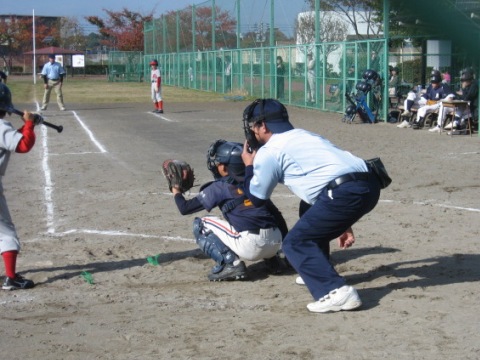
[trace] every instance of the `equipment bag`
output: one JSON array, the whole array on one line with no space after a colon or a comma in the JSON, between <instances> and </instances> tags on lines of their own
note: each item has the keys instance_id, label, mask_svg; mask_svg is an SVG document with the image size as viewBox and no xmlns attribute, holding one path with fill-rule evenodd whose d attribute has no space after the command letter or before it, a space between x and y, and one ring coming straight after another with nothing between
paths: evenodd
<instances>
[{"instance_id":1,"label":"equipment bag","mask_svg":"<svg viewBox=\"0 0 480 360\"><path fill-rule=\"evenodd\" d=\"M384 189L389 186L392 181L384 165L379 157L371 159L365 160L369 169L370 172L375 174L378 178L380 182L381 186L381 189Z\"/></svg>"}]
</instances>

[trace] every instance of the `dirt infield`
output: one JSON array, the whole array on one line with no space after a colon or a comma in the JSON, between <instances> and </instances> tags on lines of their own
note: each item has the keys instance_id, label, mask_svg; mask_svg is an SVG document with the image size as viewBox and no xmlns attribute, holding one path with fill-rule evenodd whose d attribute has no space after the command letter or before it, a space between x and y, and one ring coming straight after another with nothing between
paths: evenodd
<instances>
[{"instance_id":1,"label":"dirt infield","mask_svg":"<svg viewBox=\"0 0 480 360\"><path fill-rule=\"evenodd\" d=\"M54 102L45 114L47 120L65 126L62 135L43 127L36 128L37 144L29 155L13 155L3 183L11 211L23 246L17 269L38 284L32 291L0 292L3 316L0 337L1 350L12 359L276 359L480 359L479 330L480 314L479 280L480 276L479 229L480 142L479 137L438 135L424 130L399 129L390 124L348 125L341 122L338 114L321 113L289 107L292 124L322 134L336 144L366 159L380 154L394 181L383 193L377 208L354 227L358 242L349 250L334 249L332 257L338 271L358 290L364 304L359 311L325 314L310 314L305 307L312 300L306 288L294 284L295 273L269 276L262 262L247 263L251 280L241 282L211 283L205 278L213 263L196 248L191 231L192 216L180 216L160 172L161 162L168 157L187 160L195 169L199 185L211 179L205 163L205 153L211 141L221 138L243 142L241 115L247 103L220 100L214 103L166 103L164 116L149 114L151 104L69 104L66 112L57 112ZM292 226L298 215L298 200L282 185L277 188L272 198ZM146 258L158 256L159 265L150 264ZM11 122L19 126L21 119L12 117ZM34 105L15 104L21 109Z\"/></svg>"}]
</instances>

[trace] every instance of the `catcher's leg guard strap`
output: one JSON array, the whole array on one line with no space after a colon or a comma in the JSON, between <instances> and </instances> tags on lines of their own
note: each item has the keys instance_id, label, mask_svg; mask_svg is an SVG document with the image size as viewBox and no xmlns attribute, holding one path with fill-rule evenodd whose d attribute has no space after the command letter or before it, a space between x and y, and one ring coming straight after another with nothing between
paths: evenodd
<instances>
[{"instance_id":1,"label":"catcher's leg guard strap","mask_svg":"<svg viewBox=\"0 0 480 360\"><path fill-rule=\"evenodd\" d=\"M196 239L196 242L200 248L204 253L215 261L220 265L231 264L237 259L237 255L219 239L217 235L210 231L204 231L203 224L200 218L195 218L193 225L193 232Z\"/></svg>"}]
</instances>

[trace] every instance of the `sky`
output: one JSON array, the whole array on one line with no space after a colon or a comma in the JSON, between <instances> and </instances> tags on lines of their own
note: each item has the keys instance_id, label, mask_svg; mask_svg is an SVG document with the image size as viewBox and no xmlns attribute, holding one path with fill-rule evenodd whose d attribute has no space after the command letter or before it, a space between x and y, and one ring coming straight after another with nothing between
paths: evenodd
<instances>
[{"instance_id":1,"label":"sky","mask_svg":"<svg viewBox=\"0 0 480 360\"><path fill-rule=\"evenodd\" d=\"M85 16L98 16L104 18L108 17L103 9L114 11L121 11L124 7L131 11L147 14L153 10L154 18L159 18L161 14L170 11L183 9L190 5L206 4L206 0L0 0L0 15L12 14L17 15L30 15L34 12L36 16L60 16L77 18L86 33L98 30L95 26L90 24L85 20ZM304 0L275 0L277 7L275 11L276 26L286 33L293 31L293 20L304 4ZM243 27L252 26L254 22L268 22L268 12L270 0L250 0L241 4L255 3L255 7L244 5L242 17L247 17L243 22ZM225 4L235 4L235 0L218 0L216 5Z\"/></svg>"},{"instance_id":2,"label":"sky","mask_svg":"<svg viewBox=\"0 0 480 360\"><path fill-rule=\"evenodd\" d=\"M101 16L105 15L104 9L119 11L124 8L144 14L148 13L154 9L154 15L158 15L166 11L174 10L183 8L189 5L201 3L205 1L191 0L95 0L4 0L0 0L1 6L0 14L16 14L25 15L32 14L32 10L35 10L35 15L44 16L64 16L75 17L96 15Z\"/></svg>"},{"instance_id":3,"label":"sky","mask_svg":"<svg viewBox=\"0 0 480 360\"><path fill-rule=\"evenodd\" d=\"M163 13L168 11L181 9L193 4L201 4L206 0L114 0L16 0L0 0L0 14L5 15L9 14L22 15L30 15L34 12L36 16L51 16L74 17L78 19L83 26L92 26L91 32L97 28L83 20L85 16L93 16L106 17L105 9L112 11L121 11L124 7L131 11L147 14L154 10L154 17L158 17Z\"/></svg>"}]
</instances>

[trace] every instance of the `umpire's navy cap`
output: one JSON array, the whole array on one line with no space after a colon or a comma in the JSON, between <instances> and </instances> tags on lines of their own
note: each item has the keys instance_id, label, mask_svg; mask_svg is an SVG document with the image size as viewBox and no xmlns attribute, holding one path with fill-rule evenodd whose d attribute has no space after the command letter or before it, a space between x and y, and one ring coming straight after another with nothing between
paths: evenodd
<instances>
[{"instance_id":1,"label":"umpire's navy cap","mask_svg":"<svg viewBox=\"0 0 480 360\"><path fill-rule=\"evenodd\" d=\"M258 99L249 106L254 106L251 113L250 122L257 122L261 121L265 122L268 129L273 133L282 133L294 129L293 125L289 122L289 118L288 113L284 105L275 99Z\"/></svg>"}]
</instances>

